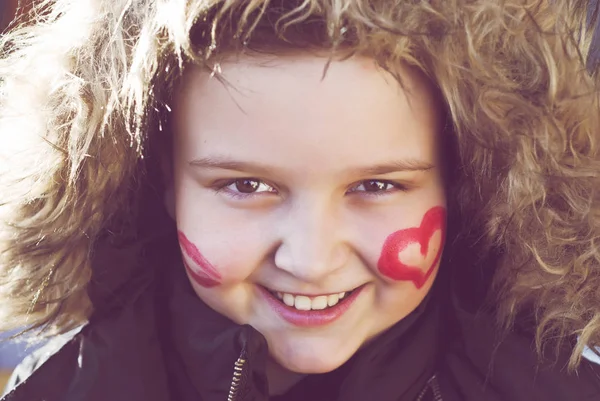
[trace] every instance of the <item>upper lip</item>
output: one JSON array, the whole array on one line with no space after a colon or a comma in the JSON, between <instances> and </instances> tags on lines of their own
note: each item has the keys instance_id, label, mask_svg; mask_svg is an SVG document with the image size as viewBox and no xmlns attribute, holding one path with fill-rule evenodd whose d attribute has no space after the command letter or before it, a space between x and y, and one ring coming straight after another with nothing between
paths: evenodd
<instances>
[{"instance_id":1,"label":"upper lip","mask_svg":"<svg viewBox=\"0 0 600 401\"><path fill-rule=\"evenodd\" d=\"M363 285L358 285L348 289L336 291L320 292L321 293L313 292L303 292L289 291L272 288L267 286L262 287L272 292L286 293L291 294L295 296L300 296L315 297L320 296L337 295L337 294L350 292L362 286Z\"/></svg>"}]
</instances>

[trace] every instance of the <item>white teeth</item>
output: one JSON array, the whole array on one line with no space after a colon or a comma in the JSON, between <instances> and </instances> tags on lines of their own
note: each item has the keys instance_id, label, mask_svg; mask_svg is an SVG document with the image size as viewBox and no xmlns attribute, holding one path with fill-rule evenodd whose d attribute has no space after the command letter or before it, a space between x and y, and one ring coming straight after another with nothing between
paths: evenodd
<instances>
[{"instance_id":1,"label":"white teeth","mask_svg":"<svg viewBox=\"0 0 600 401\"><path fill-rule=\"evenodd\" d=\"M332 294L327 297L327 303L329 307L336 305L339 301L339 294Z\"/></svg>"},{"instance_id":2,"label":"white teeth","mask_svg":"<svg viewBox=\"0 0 600 401\"><path fill-rule=\"evenodd\" d=\"M311 299L305 296L296 296L295 298L294 307L299 310L311 310Z\"/></svg>"},{"instance_id":3,"label":"white teeth","mask_svg":"<svg viewBox=\"0 0 600 401\"><path fill-rule=\"evenodd\" d=\"M272 293L286 305L303 311L316 310L322 310L334 306L339 303L339 301L345 297L347 293L343 292L336 294L318 296L311 298L301 295L296 296L288 293L274 292Z\"/></svg>"},{"instance_id":4,"label":"white teeth","mask_svg":"<svg viewBox=\"0 0 600 401\"><path fill-rule=\"evenodd\" d=\"M292 294L285 293L284 295L283 293L283 302L288 306L294 307L295 303L294 297L295 298Z\"/></svg>"},{"instance_id":5,"label":"white teeth","mask_svg":"<svg viewBox=\"0 0 600 401\"><path fill-rule=\"evenodd\" d=\"M316 310L320 310L325 309L328 305L328 297L326 296L318 296L311 301L311 309Z\"/></svg>"}]
</instances>

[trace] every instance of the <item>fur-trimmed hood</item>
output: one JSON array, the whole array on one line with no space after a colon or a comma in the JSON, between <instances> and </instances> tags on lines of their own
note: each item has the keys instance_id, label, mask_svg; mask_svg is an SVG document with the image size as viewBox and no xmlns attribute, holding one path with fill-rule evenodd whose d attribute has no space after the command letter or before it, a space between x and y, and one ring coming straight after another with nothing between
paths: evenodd
<instances>
[{"instance_id":1,"label":"fur-trimmed hood","mask_svg":"<svg viewBox=\"0 0 600 401\"><path fill-rule=\"evenodd\" d=\"M100 238L122 241L138 205L138 193L168 141L169 96L186 64L198 63L215 71L221 54L233 51L274 50L283 45L295 49L335 49L375 57L384 67L402 61L421 69L437 87L449 114L447 127L453 139L449 152L455 166L449 186L450 210L456 222L454 243L469 243L479 255L498 254L494 270L494 292L490 296L500 321L509 324L521 310L532 311L540 347L549 339L581 336L580 347L573 351L572 365L576 364L584 344L600 345L600 122L597 68L586 65L592 36L585 24L589 15L587 2L574 0L376 1L348 0L317 0L277 3L265 0L217 1L48 0L40 3L36 23L27 23L2 38L0 72L0 330L27 324L33 328L47 326L63 332L84 321L93 310L87 291L93 258Z\"/></svg>"}]
</instances>

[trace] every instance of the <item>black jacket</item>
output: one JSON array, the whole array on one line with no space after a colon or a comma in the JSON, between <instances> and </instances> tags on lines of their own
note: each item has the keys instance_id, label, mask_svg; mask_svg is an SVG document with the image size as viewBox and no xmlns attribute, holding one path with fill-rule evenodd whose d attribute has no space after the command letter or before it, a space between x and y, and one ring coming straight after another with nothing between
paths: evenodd
<instances>
[{"instance_id":1,"label":"black jacket","mask_svg":"<svg viewBox=\"0 0 600 401\"><path fill-rule=\"evenodd\" d=\"M334 372L306 377L285 395L269 398L264 368L267 357L266 343L261 334L249 326L239 326L213 311L196 296L186 278L175 243L165 244L165 237L174 237L168 229L158 240L147 241L145 245L105 244L99 251L90 295L96 306L95 313L86 326L57 338L25 360L15 373L2 401L262 401L270 400L353 401L535 401L600 401L600 367L585 361L575 374L567 374L565 364L569 352L567 348L557 359L538 364L530 334L518 329L506 336L500 335L488 314L465 302L447 284L448 276L442 272L430 294L417 310L356 354L352 359ZM121 273L118 279L99 274L99 265Z\"/></svg>"}]
</instances>

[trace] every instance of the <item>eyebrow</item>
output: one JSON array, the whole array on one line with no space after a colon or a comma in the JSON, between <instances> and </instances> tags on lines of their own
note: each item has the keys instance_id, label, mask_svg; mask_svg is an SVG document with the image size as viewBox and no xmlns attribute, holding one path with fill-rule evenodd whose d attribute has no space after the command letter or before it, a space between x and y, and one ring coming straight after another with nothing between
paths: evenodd
<instances>
[{"instance_id":1,"label":"eyebrow","mask_svg":"<svg viewBox=\"0 0 600 401\"><path fill-rule=\"evenodd\" d=\"M192 166L207 169L218 169L231 170L243 172L250 172L250 171L261 174L267 173L274 170L266 165L260 163L241 161L226 158L226 157L219 156L217 157L207 157L193 160L188 163Z\"/></svg>"},{"instance_id":2,"label":"eyebrow","mask_svg":"<svg viewBox=\"0 0 600 401\"><path fill-rule=\"evenodd\" d=\"M361 175L380 175L397 172L427 171L433 169L434 165L425 161L414 159L407 159L403 160L398 160L372 166L355 168L351 170L354 174Z\"/></svg>"},{"instance_id":3,"label":"eyebrow","mask_svg":"<svg viewBox=\"0 0 600 401\"><path fill-rule=\"evenodd\" d=\"M215 156L191 160L189 163L192 166L207 169L220 169L244 172L252 172L258 174L267 174L275 170L273 167L257 162L240 161L221 156ZM414 159L407 159L383 163L371 166L352 168L347 171L350 174L361 176L378 175L382 175L397 172L427 171L433 169L434 165L425 161Z\"/></svg>"}]
</instances>

